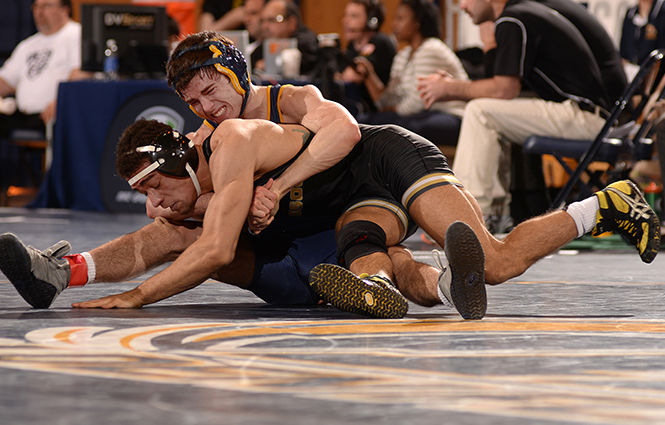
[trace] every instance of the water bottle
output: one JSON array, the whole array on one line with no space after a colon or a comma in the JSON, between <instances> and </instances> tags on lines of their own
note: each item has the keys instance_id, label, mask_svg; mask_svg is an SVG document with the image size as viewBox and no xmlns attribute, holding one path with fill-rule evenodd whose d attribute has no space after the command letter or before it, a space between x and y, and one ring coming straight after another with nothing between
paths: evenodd
<instances>
[{"instance_id":1,"label":"water bottle","mask_svg":"<svg viewBox=\"0 0 665 425\"><path fill-rule=\"evenodd\" d=\"M104 52L105 57L104 60L104 74L108 80L114 80L118 79L119 60L118 57L118 47L115 39L107 39L106 42L106 48Z\"/></svg>"},{"instance_id":2,"label":"water bottle","mask_svg":"<svg viewBox=\"0 0 665 425\"><path fill-rule=\"evenodd\" d=\"M645 186L644 191L645 198L654 211L661 217L663 216L663 211L661 211L661 201L663 194L663 187L659 184L653 181Z\"/></svg>"}]
</instances>

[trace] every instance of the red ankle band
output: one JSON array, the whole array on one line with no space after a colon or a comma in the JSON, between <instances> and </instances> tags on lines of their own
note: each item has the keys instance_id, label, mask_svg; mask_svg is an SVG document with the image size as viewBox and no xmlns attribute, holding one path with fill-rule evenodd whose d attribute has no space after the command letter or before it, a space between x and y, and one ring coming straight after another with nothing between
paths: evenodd
<instances>
[{"instance_id":1,"label":"red ankle band","mask_svg":"<svg viewBox=\"0 0 665 425\"><path fill-rule=\"evenodd\" d=\"M70 267L70 279L69 286L83 286L87 283L88 277L87 268L87 264L85 260L82 255L79 254L69 255L63 257L68 260Z\"/></svg>"}]
</instances>

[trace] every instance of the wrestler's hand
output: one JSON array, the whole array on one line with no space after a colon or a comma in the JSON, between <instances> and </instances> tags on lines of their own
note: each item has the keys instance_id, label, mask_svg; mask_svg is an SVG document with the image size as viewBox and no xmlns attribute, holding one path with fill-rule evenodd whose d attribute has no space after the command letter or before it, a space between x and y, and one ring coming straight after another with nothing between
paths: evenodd
<instances>
[{"instance_id":1,"label":"wrestler's hand","mask_svg":"<svg viewBox=\"0 0 665 425\"><path fill-rule=\"evenodd\" d=\"M73 303L72 308L100 308L105 309L120 308L124 309L135 308L141 308L144 304L139 291L136 288L126 292L97 299L83 302Z\"/></svg>"},{"instance_id":2,"label":"wrestler's hand","mask_svg":"<svg viewBox=\"0 0 665 425\"><path fill-rule=\"evenodd\" d=\"M436 101L449 100L446 98L447 90L447 84L454 79L446 71L439 71L439 72L422 77L418 77L418 83L417 88L426 108L430 108Z\"/></svg>"},{"instance_id":3,"label":"wrestler's hand","mask_svg":"<svg viewBox=\"0 0 665 425\"><path fill-rule=\"evenodd\" d=\"M256 187L248 217L248 224L250 231L256 234L260 233L263 230L273 221L279 207L279 196L271 190L274 180L270 179L265 185Z\"/></svg>"}]
</instances>

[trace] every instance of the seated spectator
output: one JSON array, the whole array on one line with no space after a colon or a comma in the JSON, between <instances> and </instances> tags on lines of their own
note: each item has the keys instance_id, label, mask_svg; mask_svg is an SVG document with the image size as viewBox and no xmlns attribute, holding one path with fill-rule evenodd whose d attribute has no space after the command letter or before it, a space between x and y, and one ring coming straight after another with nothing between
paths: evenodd
<instances>
[{"instance_id":1,"label":"seated spectator","mask_svg":"<svg viewBox=\"0 0 665 425\"><path fill-rule=\"evenodd\" d=\"M242 28L243 24L243 17L244 9L242 5L242 0L204 0L199 19L199 31L222 31L238 29Z\"/></svg>"},{"instance_id":2,"label":"seated spectator","mask_svg":"<svg viewBox=\"0 0 665 425\"><path fill-rule=\"evenodd\" d=\"M298 5L288 0L269 0L262 9L261 16L262 35L264 40L270 38L297 38L297 47L301 54L300 71L300 75L310 75L316 67L318 60L318 55L319 47L316 34L302 23ZM262 56L262 47L258 47L255 51L260 57L253 65L255 71L261 71L265 69Z\"/></svg>"},{"instance_id":3,"label":"seated spectator","mask_svg":"<svg viewBox=\"0 0 665 425\"><path fill-rule=\"evenodd\" d=\"M620 52L626 72L631 78L638 72L639 66L654 49L665 49L665 0L639 0L637 4L627 10L623 23L620 44ZM662 189L662 178L661 171L665 165L665 150L665 122L662 118L665 114L665 109L660 103L653 113L661 117L654 133L657 148L654 159L636 162L630 174L631 179L644 186L656 181Z\"/></svg>"},{"instance_id":4,"label":"seated spectator","mask_svg":"<svg viewBox=\"0 0 665 425\"><path fill-rule=\"evenodd\" d=\"M622 94L627 85L626 75L622 70L620 57L613 41L599 20L589 12L588 8L575 0L536 0L559 13L573 24L585 40L589 47L598 65L603 83L608 97L612 102L618 99Z\"/></svg>"},{"instance_id":5,"label":"seated spectator","mask_svg":"<svg viewBox=\"0 0 665 425\"><path fill-rule=\"evenodd\" d=\"M13 128L44 129L46 124L56 119L56 97L59 83L68 79L80 67L81 59L81 26L70 19L71 4L69 0L35 0L32 7L37 33L20 42L0 70L0 97L15 95L17 111L10 115L0 114L0 138L6 138Z\"/></svg>"},{"instance_id":6,"label":"seated spectator","mask_svg":"<svg viewBox=\"0 0 665 425\"><path fill-rule=\"evenodd\" d=\"M665 48L665 8L663 0L639 0L637 4L627 10L623 23L620 44L620 54L626 68L627 73L631 78L637 72L639 64L648 57L649 53L655 49L660 49Z\"/></svg>"},{"instance_id":7,"label":"seated spectator","mask_svg":"<svg viewBox=\"0 0 665 425\"><path fill-rule=\"evenodd\" d=\"M36 32L31 6L32 1L23 0L25 1L15 1L3 2L2 13L0 16L0 66L8 59L14 49L19 42Z\"/></svg>"},{"instance_id":8,"label":"seated spectator","mask_svg":"<svg viewBox=\"0 0 665 425\"><path fill-rule=\"evenodd\" d=\"M345 83L348 103L347 107L353 107L354 112L375 112L376 108L373 100L364 84L364 75L358 72L354 60L358 57L364 57L371 63L372 67L383 84L388 84L393 59L396 53L396 46L391 37L379 31L385 17L384 4L379 0L350 0L346 5L342 22L344 39L348 42L340 66L341 80Z\"/></svg>"},{"instance_id":9,"label":"seated spectator","mask_svg":"<svg viewBox=\"0 0 665 425\"><path fill-rule=\"evenodd\" d=\"M244 9L243 21L245 28L248 32L250 40L250 43L247 47L247 55L249 55L252 64L254 64L262 57L259 53L261 50L261 43L263 38L261 24L261 13L265 3L265 0L245 0Z\"/></svg>"},{"instance_id":10,"label":"seated spectator","mask_svg":"<svg viewBox=\"0 0 665 425\"><path fill-rule=\"evenodd\" d=\"M359 122L375 124L395 123L418 133L439 145L456 145L460 125L460 119L464 110L464 102L455 100L433 103L426 112L425 104L417 89L418 78L437 72L449 75L458 80L469 80L458 56L440 39L440 12L437 6L428 0L402 0L396 10L393 22L393 32L398 42L405 45L394 58L388 84L384 85L370 61L363 57L356 58L357 68L364 77L365 84L380 112L358 115ZM433 119L437 122L431 135L427 133L422 125Z\"/></svg>"},{"instance_id":11,"label":"seated spectator","mask_svg":"<svg viewBox=\"0 0 665 425\"><path fill-rule=\"evenodd\" d=\"M604 125L608 108L616 101L608 82L625 80L620 61L607 61L615 66L604 73L597 59L601 54L592 51L590 39L610 38L602 27L590 26L583 27L584 19L574 20L561 13L555 13L545 4L537 2L515 2L507 0L494 0L490 3L480 0L469 0L461 4L475 24L491 21L495 22L496 57L493 77L474 81L463 81L439 74L434 74L420 80L419 91L428 106L438 101L455 99L468 100L463 119L453 169L456 175L476 198L485 216L510 214L506 207L511 200L506 185L511 175L500 172L504 142L522 144L528 136L535 134L557 137L592 139ZM619 58L616 49L609 43L593 43L597 46L609 46L602 56ZM536 98L518 98L524 83L534 91Z\"/></svg>"}]
</instances>

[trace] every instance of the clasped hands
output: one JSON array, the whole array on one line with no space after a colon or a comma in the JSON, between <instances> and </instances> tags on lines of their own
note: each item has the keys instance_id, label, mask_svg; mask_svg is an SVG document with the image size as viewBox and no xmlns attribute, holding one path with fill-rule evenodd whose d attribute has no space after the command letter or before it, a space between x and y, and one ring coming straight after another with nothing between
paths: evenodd
<instances>
[{"instance_id":1,"label":"clasped hands","mask_svg":"<svg viewBox=\"0 0 665 425\"><path fill-rule=\"evenodd\" d=\"M455 81L452 75L445 71L440 70L436 73L421 77L418 77L418 81L417 88L421 98L424 102L425 108L429 109L435 102L439 101L452 100L447 97L449 92L448 85Z\"/></svg>"},{"instance_id":2,"label":"clasped hands","mask_svg":"<svg viewBox=\"0 0 665 425\"><path fill-rule=\"evenodd\" d=\"M272 190L274 186L274 180L270 178L265 185L256 187L247 220L249 230L254 234L258 234L273 222L275 216L279 208L279 196L277 192Z\"/></svg>"}]
</instances>

